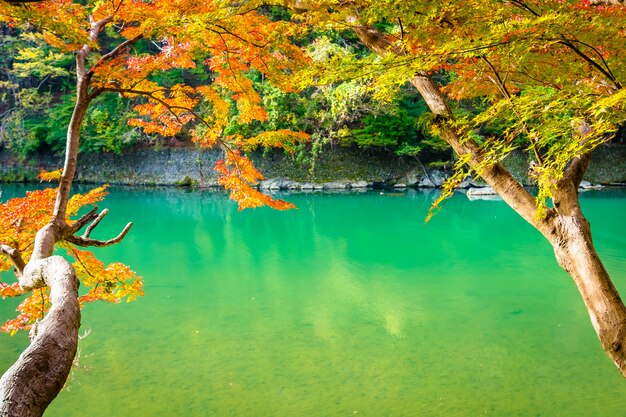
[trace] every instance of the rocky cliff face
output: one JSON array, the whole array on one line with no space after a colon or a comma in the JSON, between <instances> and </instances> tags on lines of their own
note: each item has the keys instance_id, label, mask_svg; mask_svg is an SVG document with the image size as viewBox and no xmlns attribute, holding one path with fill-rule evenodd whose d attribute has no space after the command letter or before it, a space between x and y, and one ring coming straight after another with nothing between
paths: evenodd
<instances>
[{"instance_id":1,"label":"rocky cliff face","mask_svg":"<svg viewBox=\"0 0 626 417\"><path fill-rule=\"evenodd\" d=\"M382 152L357 151L339 148L324 152L314 160L300 161L287 154L275 152L253 154L255 163L268 179L259 185L265 189L333 189L375 187L439 187L448 175L444 170L429 169L415 158L404 158ZM212 168L216 160L222 157L218 150L180 149L170 148L157 151L150 149L141 149L122 154L80 154L76 181L86 183L101 183L137 185L186 185L217 186L216 176ZM598 184L626 184L626 145L607 145L597 149L586 177L588 181ZM53 170L62 166L62 158L48 155L22 160L6 151L0 151L0 181L8 182L23 181L33 181L40 169ZM504 163L523 183L530 185L527 176L528 158L519 152L508 158Z\"/></svg>"}]
</instances>

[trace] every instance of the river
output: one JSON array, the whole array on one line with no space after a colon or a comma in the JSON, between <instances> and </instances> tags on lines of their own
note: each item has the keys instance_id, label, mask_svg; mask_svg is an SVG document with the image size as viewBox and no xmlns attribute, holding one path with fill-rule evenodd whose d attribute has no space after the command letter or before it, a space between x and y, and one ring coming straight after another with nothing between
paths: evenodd
<instances>
[{"instance_id":1,"label":"river","mask_svg":"<svg viewBox=\"0 0 626 417\"><path fill-rule=\"evenodd\" d=\"M241 212L221 193L172 189L112 188L105 204L111 211L93 237L106 238L116 235L128 220L136 223L127 238L117 246L94 250L104 262L123 261L145 278L145 297L131 303L88 305L83 311L81 332L91 331L80 343L80 359L67 386L47 411L47 417L230 416L252 417L421 416L512 416L623 417L626 407L626 383L603 353L573 281L556 264L549 244L501 201L471 201L459 193L426 225L423 220L436 192L313 194L287 195L299 209L281 213L266 208ZM582 195L583 208L590 221L598 251L621 294L626 296L626 190L592 191ZM25 334L16 336L0 335L0 371L7 369L28 341ZM0 320L11 319L17 300L0 301ZM25 187L3 185L3 199L23 192Z\"/></svg>"}]
</instances>

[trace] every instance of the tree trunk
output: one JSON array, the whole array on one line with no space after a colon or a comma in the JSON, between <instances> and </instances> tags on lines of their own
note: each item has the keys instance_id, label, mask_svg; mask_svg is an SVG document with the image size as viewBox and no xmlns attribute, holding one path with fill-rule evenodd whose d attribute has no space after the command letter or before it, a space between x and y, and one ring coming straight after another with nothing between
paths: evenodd
<instances>
[{"instance_id":1,"label":"tree trunk","mask_svg":"<svg viewBox=\"0 0 626 417\"><path fill-rule=\"evenodd\" d=\"M55 244L64 239L68 227L65 221L66 209L75 172L77 154L79 149L80 129L89 104L88 89L89 80L84 75L85 58L83 53L79 52L76 59L78 68L77 93L76 102L71 121L68 128L65 165L51 222L38 231L35 240L33 253L29 261L18 276L21 287L27 291L48 286L50 290L51 308L46 317L31 330L31 343L14 364L0 379L0 417L39 417L64 386L72 366L78 343L78 329L80 325L80 312L78 300L78 281L73 267L62 257L52 256Z\"/></svg>"},{"instance_id":2,"label":"tree trunk","mask_svg":"<svg viewBox=\"0 0 626 417\"><path fill-rule=\"evenodd\" d=\"M580 209L576 187L578 183L567 181L563 181L555 195L554 202L556 215L548 219L551 226L549 233L545 235L552 245L554 249L557 262L574 280L582 297L591 320L592 325L606 353L612 360L622 375L626 378L626 308L597 253L593 244L590 225Z\"/></svg>"},{"instance_id":3,"label":"tree trunk","mask_svg":"<svg viewBox=\"0 0 626 417\"><path fill-rule=\"evenodd\" d=\"M71 186L75 173L77 162L77 156L79 151L80 133L82 124L89 105L88 86L90 81L84 76L78 76L77 87L76 102L70 123L68 127L66 143L66 148L64 166L53 214L53 221L60 224L65 221L66 210L69 199Z\"/></svg>"},{"instance_id":4,"label":"tree trunk","mask_svg":"<svg viewBox=\"0 0 626 417\"><path fill-rule=\"evenodd\" d=\"M41 416L49 404L57 395L67 380L77 348L80 313L78 298L78 282L73 267L62 257L52 256L29 264L26 274L43 277L45 282L51 289L50 295L52 306L46 317L31 329L31 343L18 359L5 373L0 380L0 417L36 417Z\"/></svg>"},{"instance_id":5,"label":"tree trunk","mask_svg":"<svg viewBox=\"0 0 626 417\"><path fill-rule=\"evenodd\" d=\"M553 246L558 263L572 276L586 305L593 326L604 349L624 377L626 377L626 309L610 278L593 246L590 227L580 210L577 188L589 161L589 154L582 158L575 158L565 173L565 178L559 184L553 200L555 208L548 210L548 218L537 218L537 207L533 196L500 164L489 164L478 172L481 176L513 209L547 238ZM451 146L458 155L469 155L468 163L473 169L480 165L485 155L473 140L463 140L462 133L453 125L454 116L443 93L427 74L419 73L410 80L430 109L438 118L435 122L440 129L442 138ZM372 50L383 56L391 54L403 55L404 51L395 46L376 29L354 25L353 29L362 42ZM357 21L357 16L351 16L346 20L351 24Z\"/></svg>"},{"instance_id":6,"label":"tree trunk","mask_svg":"<svg viewBox=\"0 0 626 417\"><path fill-rule=\"evenodd\" d=\"M583 216L562 216L555 220L558 225L555 235L556 240L553 244L557 260L560 266L568 272L575 282L587 308L591 321L604 350L613 361L623 376L626 377L626 309L619 295L593 246L589 224Z\"/></svg>"},{"instance_id":7,"label":"tree trunk","mask_svg":"<svg viewBox=\"0 0 626 417\"><path fill-rule=\"evenodd\" d=\"M77 89L74 110L68 127L64 168L57 194L51 221L37 232L30 260L25 264L18 251L0 244L0 253L4 253L13 261L21 287L28 292L46 286L50 288L51 308L46 317L31 330L31 344L22 354L17 361L0 379L0 417L39 417L63 387L70 372L77 349L80 320L80 311L78 299L78 289L79 283L72 265L62 257L52 256L55 244L64 240L80 246L109 246L122 240L132 225L130 222L117 237L106 241L91 239L89 235L106 214L107 209L98 215L95 209L81 217L70 225L66 224L67 206L77 164L81 127L90 102L104 90L100 89L90 92L89 87L94 68L87 70L85 66L91 49L90 44L85 44L76 54ZM114 18L113 14L98 21L89 16L91 26L89 37L95 43L100 33ZM123 42L111 52L103 56L96 64L115 58L121 50L140 39L141 35ZM91 221L82 237L73 235Z\"/></svg>"},{"instance_id":8,"label":"tree trunk","mask_svg":"<svg viewBox=\"0 0 626 417\"><path fill-rule=\"evenodd\" d=\"M499 164L494 164L485 168L480 175L505 201L513 209L547 238L554 248L556 258L560 266L568 272L575 282L584 301L593 326L604 350L614 363L622 375L626 379L626 309L594 247L589 223L584 216L580 208L577 189L589 159L585 158L586 163L575 161L572 166L576 165L578 169L567 170L566 177L560 184L553 200L556 208L548 210L548 218L537 218L535 201L519 182L515 180L507 170ZM439 124L443 128L442 136L452 147L458 155L470 154L470 167L480 163L482 157L480 149L471 140L461 141L459 135L452 126L444 121ZM433 96L430 84L425 97L427 103L433 100L432 111L442 108L437 95ZM419 77L422 85L428 82ZM425 87L419 86L420 93Z\"/></svg>"}]
</instances>

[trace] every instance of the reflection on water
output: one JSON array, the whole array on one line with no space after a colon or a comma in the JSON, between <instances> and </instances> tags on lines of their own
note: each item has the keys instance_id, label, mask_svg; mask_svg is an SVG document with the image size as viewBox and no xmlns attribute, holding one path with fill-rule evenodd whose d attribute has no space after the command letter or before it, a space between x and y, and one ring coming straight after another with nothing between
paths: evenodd
<instances>
[{"instance_id":1,"label":"reflection on water","mask_svg":"<svg viewBox=\"0 0 626 417\"><path fill-rule=\"evenodd\" d=\"M626 385L602 352L572 281L557 266L548 243L499 201L470 201L464 196L455 196L429 224L422 222L436 192L337 194L302 194L287 196L299 209L285 213L264 209L240 212L220 193L166 189L113 189L106 203L111 212L95 237L106 238L117 233L128 220L136 224L123 244L97 251L105 261L124 261L146 278L146 297L132 304L90 306L84 311L83 328L93 331L82 343L82 366L46 416L334 416L357 415L382 416L622 416L626 400ZM598 249L621 292L626 294L625 220L626 192L585 193L582 203L591 221ZM0 345L0 368L7 368L26 343L25 336L4 337ZM17 301L5 299L0 305L0 319L8 318ZM4 185L4 199L22 190Z\"/></svg>"}]
</instances>

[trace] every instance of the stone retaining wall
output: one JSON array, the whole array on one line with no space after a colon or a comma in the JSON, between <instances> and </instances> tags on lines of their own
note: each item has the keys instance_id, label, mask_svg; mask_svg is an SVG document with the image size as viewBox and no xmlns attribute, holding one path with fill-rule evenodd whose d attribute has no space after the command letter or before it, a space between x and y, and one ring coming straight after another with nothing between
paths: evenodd
<instances>
[{"instance_id":1,"label":"stone retaining wall","mask_svg":"<svg viewBox=\"0 0 626 417\"><path fill-rule=\"evenodd\" d=\"M400 157L387 153L338 148L326 151L313 160L301 161L290 155L278 152L259 153L252 155L256 165L268 180L261 183L261 189L330 189L375 187L439 187L447 176L445 171L426 168L417 158ZM162 150L140 149L122 154L83 154L78 157L77 182L137 185L186 185L217 186L216 176L212 168L216 160L221 158L221 152L216 150L202 150L190 148L167 148ZM592 183L605 184L626 184L626 145L606 145L597 150L585 178ZM0 151L0 182L33 181L40 169L53 170L62 166L62 157L44 156L23 160L6 151ZM523 154L517 153L508 158L504 163L522 183L530 185L526 174L529 159Z\"/></svg>"}]
</instances>

